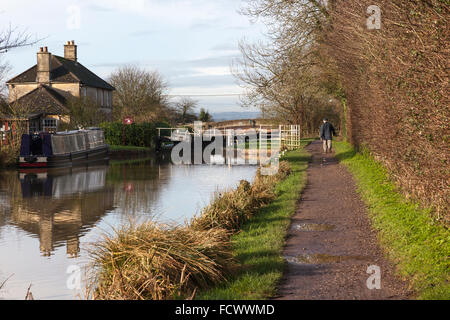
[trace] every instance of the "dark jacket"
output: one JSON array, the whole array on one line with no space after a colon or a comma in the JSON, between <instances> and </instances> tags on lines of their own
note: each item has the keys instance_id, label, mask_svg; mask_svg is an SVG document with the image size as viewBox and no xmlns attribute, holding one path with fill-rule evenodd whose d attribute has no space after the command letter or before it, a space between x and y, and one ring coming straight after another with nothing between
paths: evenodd
<instances>
[{"instance_id":1,"label":"dark jacket","mask_svg":"<svg viewBox=\"0 0 450 320\"><path fill-rule=\"evenodd\" d=\"M323 123L320 129L320 138L326 140L332 140L332 136L336 136L335 130L332 124L328 122L324 122L326 123Z\"/></svg>"}]
</instances>

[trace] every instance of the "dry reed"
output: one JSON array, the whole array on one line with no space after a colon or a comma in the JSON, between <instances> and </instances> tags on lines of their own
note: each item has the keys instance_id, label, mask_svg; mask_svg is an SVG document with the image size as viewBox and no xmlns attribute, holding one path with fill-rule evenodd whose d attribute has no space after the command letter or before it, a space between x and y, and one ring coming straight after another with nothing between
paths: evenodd
<instances>
[{"instance_id":1,"label":"dry reed","mask_svg":"<svg viewBox=\"0 0 450 320\"><path fill-rule=\"evenodd\" d=\"M198 288L204 288L225 280L234 265L228 233L222 229L212 229L204 231L198 231L188 227L179 227L163 226L150 222L139 225L131 225L115 231L115 236L105 236L103 241L95 244L91 254L94 261L93 268L99 271L93 280L96 284L91 296L95 299L116 299L137 300L150 299L154 300L173 299L190 295Z\"/></svg>"}]
</instances>

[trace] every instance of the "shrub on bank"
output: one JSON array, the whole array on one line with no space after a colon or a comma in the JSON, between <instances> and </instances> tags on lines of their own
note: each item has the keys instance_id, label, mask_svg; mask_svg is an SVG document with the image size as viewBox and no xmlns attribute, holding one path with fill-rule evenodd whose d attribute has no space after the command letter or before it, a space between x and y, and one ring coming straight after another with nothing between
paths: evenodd
<instances>
[{"instance_id":1,"label":"shrub on bank","mask_svg":"<svg viewBox=\"0 0 450 320\"><path fill-rule=\"evenodd\" d=\"M211 204L204 209L199 216L192 219L191 224L192 228L203 230L211 228L222 228L234 232L240 229L240 226L246 221L261 207L267 204L275 198L274 188L276 183L284 179L290 172L290 167L288 163L281 161L279 167L277 174L273 175L262 175L259 168L252 186L246 181L241 181L239 187L235 190L230 191L218 194Z\"/></svg>"},{"instance_id":2,"label":"shrub on bank","mask_svg":"<svg viewBox=\"0 0 450 320\"><path fill-rule=\"evenodd\" d=\"M250 218L256 207L252 194L252 188L249 182L242 180L239 186L236 190L229 191L222 193L218 193L212 203L203 209L199 217L194 217L191 222L192 229L200 230L206 230L214 228L222 228L233 232L239 229L242 223Z\"/></svg>"},{"instance_id":3,"label":"shrub on bank","mask_svg":"<svg viewBox=\"0 0 450 320\"><path fill-rule=\"evenodd\" d=\"M0 150L0 168L9 167L15 165L19 156L20 150L20 143L14 143L14 144L3 146Z\"/></svg>"},{"instance_id":4,"label":"shrub on bank","mask_svg":"<svg viewBox=\"0 0 450 320\"><path fill-rule=\"evenodd\" d=\"M94 290L92 294L94 299L121 300L157 300L172 299L192 295L198 287L204 288L224 281L234 265L231 252L231 247L228 233L222 229L212 229L205 231L198 231L188 227L174 227L162 226L150 222L140 225L132 225L116 231L115 237L107 237L101 242L96 244L92 253L95 265L100 271L96 279L93 279Z\"/></svg>"},{"instance_id":5,"label":"shrub on bank","mask_svg":"<svg viewBox=\"0 0 450 320\"><path fill-rule=\"evenodd\" d=\"M131 125L124 125L120 122L107 122L99 124L100 128L104 131L105 135L106 142L110 145L123 145L123 131L125 128L125 146L132 146L154 148L155 146L155 139L158 134L157 128L164 127L170 127L170 125L164 122L148 123L134 123Z\"/></svg>"}]
</instances>

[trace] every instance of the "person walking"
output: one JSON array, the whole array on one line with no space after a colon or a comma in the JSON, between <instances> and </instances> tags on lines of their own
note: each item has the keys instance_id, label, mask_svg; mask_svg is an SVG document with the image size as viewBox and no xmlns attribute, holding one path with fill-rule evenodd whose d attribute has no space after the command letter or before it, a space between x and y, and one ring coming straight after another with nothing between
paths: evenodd
<instances>
[{"instance_id":1,"label":"person walking","mask_svg":"<svg viewBox=\"0 0 450 320\"><path fill-rule=\"evenodd\" d=\"M323 147L324 153L326 153L331 152L332 146L332 137L337 135L333 126L330 122L329 123L327 118L323 118L323 123L320 129L320 136L321 140L323 143Z\"/></svg>"}]
</instances>

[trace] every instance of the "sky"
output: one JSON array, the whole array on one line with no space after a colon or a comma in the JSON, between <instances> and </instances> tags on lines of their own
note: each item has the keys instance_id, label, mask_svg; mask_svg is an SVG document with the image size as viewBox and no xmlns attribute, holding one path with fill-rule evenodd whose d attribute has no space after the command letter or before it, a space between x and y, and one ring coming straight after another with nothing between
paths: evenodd
<instances>
[{"instance_id":1,"label":"sky","mask_svg":"<svg viewBox=\"0 0 450 320\"><path fill-rule=\"evenodd\" d=\"M9 79L36 64L36 53L40 47L47 46L51 53L63 56L63 43L73 39L78 46L78 61L101 77L107 79L110 73L119 67L131 64L150 70L158 70L168 82L171 96L182 95L195 95L191 97L199 102L199 107L203 107L212 113L223 112L253 111L257 109L243 109L239 104L239 96L243 91L231 74L230 67L233 60L239 57L238 41L244 39L251 42L261 39L265 27L260 23L251 23L247 17L240 15L238 11L245 3L241 0L38 0L0 0L0 31L11 25L41 41L32 46L15 49L1 55L12 66ZM217 97L204 95L228 95Z\"/></svg>"}]
</instances>

